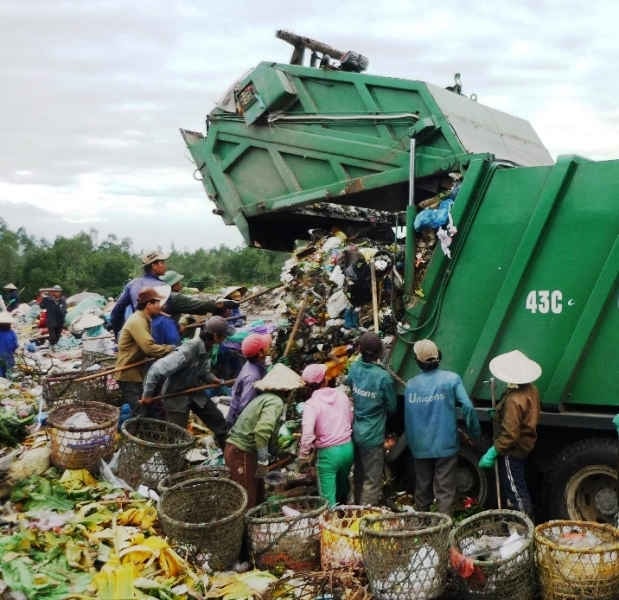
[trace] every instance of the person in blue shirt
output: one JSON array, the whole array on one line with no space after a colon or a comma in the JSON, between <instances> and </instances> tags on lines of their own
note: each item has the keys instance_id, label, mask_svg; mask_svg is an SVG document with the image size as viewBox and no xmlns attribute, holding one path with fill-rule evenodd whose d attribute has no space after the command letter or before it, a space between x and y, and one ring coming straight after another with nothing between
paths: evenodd
<instances>
[{"instance_id":1,"label":"person in blue shirt","mask_svg":"<svg viewBox=\"0 0 619 600\"><path fill-rule=\"evenodd\" d=\"M130 281L125 287L110 314L110 324L115 335L117 338L127 317L136 310L138 294L145 288L152 288L168 285L159 278L165 273L167 268L166 261L169 256L158 251L151 251L142 256L143 275ZM171 288L167 286L167 297Z\"/></svg>"},{"instance_id":2,"label":"person in blue shirt","mask_svg":"<svg viewBox=\"0 0 619 600\"><path fill-rule=\"evenodd\" d=\"M18 340L16 334L12 329L13 318L7 311L0 312L0 377L7 377L10 373L15 363L14 354L18 347Z\"/></svg>"},{"instance_id":3,"label":"person in blue shirt","mask_svg":"<svg viewBox=\"0 0 619 600\"><path fill-rule=\"evenodd\" d=\"M356 504L375 505L381 503L383 492L384 446L387 415L395 413L397 406L397 402L393 380L389 374L378 362L384 351L382 342L376 334L367 331L359 337L359 345L362 358L352 364L344 383L351 388L354 408L353 426L352 426L354 449L354 499Z\"/></svg>"},{"instance_id":4,"label":"person in blue shirt","mask_svg":"<svg viewBox=\"0 0 619 600\"><path fill-rule=\"evenodd\" d=\"M408 381L405 388L404 409L406 438L414 459L415 477L415 508L419 511L428 511L436 496L439 512L449 515L453 513L456 494L459 441L457 426L456 403L461 406L467 430L473 439L478 439L480 435L480 426L475 410L459 375L450 371L439 369L441 354L435 343L427 339L416 341L412 349L421 373Z\"/></svg>"}]
</instances>

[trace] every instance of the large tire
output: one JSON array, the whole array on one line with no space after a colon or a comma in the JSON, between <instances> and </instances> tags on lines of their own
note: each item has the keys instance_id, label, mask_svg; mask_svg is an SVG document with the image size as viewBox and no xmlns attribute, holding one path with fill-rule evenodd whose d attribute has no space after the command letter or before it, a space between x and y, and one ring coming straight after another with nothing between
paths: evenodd
<instances>
[{"instance_id":1,"label":"large tire","mask_svg":"<svg viewBox=\"0 0 619 600\"><path fill-rule=\"evenodd\" d=\"M617 472L619 460L619 442L610 438L592 438L578 441L564 448L552 462L548 471L545 504L547 518L554 519L588 520L603 523L613 523L617 509Z\"/></svg>"}]
</instances>

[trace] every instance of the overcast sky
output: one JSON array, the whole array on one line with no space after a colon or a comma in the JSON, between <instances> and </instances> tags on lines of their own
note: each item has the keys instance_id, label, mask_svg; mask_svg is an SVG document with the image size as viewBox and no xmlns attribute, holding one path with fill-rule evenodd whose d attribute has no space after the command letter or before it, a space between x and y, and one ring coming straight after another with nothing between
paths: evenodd
<instances>
[{"instance_id":1,"label":"overcast sky","mask_svg":"<svg viewBox=\"0 0 619 600\"><path fill-rule=\"evenodd\" d=\"M262 60L288 61L291 47L273 37L279 27L322 40L338 48L357 50L371 59L368 72L449 85L456 70L462 73L465 94L476 93L482 103L530 120L552 155L575 153L598 159L619 158L619 82L619 4L615 0L502 2L448 0L379 2L375 0L331 1L191 1L1 0L0 5L1 91L0 98L0 214L13 229L23 225L29 233L49 239L96 228L101 239L109 233L133 239L135 251L155 246L190 250L242 243L240 234L211 213L212 205L192 175L194 169L178 130L182 127L204 132L204 119L224 90L248 69Z\"/></svg>"}]
</instances>

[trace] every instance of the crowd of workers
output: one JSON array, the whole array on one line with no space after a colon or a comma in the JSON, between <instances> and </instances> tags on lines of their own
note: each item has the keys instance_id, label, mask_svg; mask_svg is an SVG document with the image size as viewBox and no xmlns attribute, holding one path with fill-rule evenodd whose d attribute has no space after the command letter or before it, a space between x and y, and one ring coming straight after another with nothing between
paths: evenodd
<instances>
[{"instance_id":1,"label":"crowd of workers","mask_svg":"<svg viewBox=\"0 0 619 600\"><path fill-rule=\"evenodd\" d=\"M135 414L165 419L186 428L191 410L211 429L234 479L247 489L250 507L263 500L263 481L285 407L282 395L270 382L266 364L272 341L270 335L249 334L240 345L243 363L235 370L229 410L226 418L204 390L182 393L205 384L220 386L231 383L214 374L218 348L233 331L231 310L238 310L238 304L227 299L227 307L220 302L204 301L182 294L182 274L167 269L166 255L153 251L143 257L144 274L127 285L112 311L111 324L118 337L117 376L124 400ZM395 381L381 363L383 343L376 333L365 332L358 338L359 359L351 364L346 376L338 382L328 380L326 364L308 364L298 379L310 397L304 402L298 460L315 464L319 492L333 505L349 500L349 477L353 473L352 497L357 504L376 505L382 502L386 421L397 408ZM415 464L415 507L427 511L435 501L440 511L452 515L456 502L459 436L456 410L460 407L468 433L474 444L480 444L480 427L476 412L459 375L440 368L441 352L431 340L418 340L413 349L420 373L406 383L404 398L405 435ZM494 443L479 461L480 467L491 468L497 459L502 492L508 506L531 514L532 504L524 476L524 462L535 444L541 403L534 382L542 373L538 364L516 351L495 357L488 366L496 378L509 384L496 410ZM179 318L183 314L212 314L191 339L187 339Z\"/></svg>"},{"instance_id":2,"label":"crowd of workers","mask_svg":"<svg viewBox=\"0 0 619 600\"><path fill-rule=\"evenodd\" d=\"M216 442L221 448L232 478L247 488L250 508L263 500L263 479L269 466L271 446L275 440L286 405L268 371L267 360L272 342L270 334L251 333L243 340L237 362L228 370L233 382L215 374L214 362L223 362L220 348L234 330L232 324L242 324L238 301L244 289L236 288L225 298L214 302L182 294L182 275L167 268L167 255L154 251L142 256L143 274L127 284L113 308L109 323L118 340L117 378L124 402L130 406L132 414L164 419L186 428L191 410L212 430ZM352 497L356 504L377 505L382 502L386 421L397 409L395 382L382 363L383 343L377 334L365 331L357 340L359 359L352 363L341 381L328 380L326 364L307 364L297 382L308 394L303 406L299 462L315 464L319 491L331 506L349 501L349 474L353 473ZM435 501L441 513L452 514L456 504L459 439L456 408L460 407L469 437L477 446L481 443L478 417L459 375L440 368L442 354L432 340L418 340L412 348L421 373L407 381L404 391L405 436L414 461L416 509L426 511ZM524 475L526 457L535 446L541 399L533 382L541 376L541 367L518 350L492 358L488 366L494 377L508 385L496 408L493 443L478 462L481 468L492 468L497 460L502 493L509 507L532 514L533 507ZM39 302L46 311L50 345L57 343L67 310L60 285L43 291ZM0 373L3 377L17 345L8 310L0 313ZM226 418L203 388L206 383L218 388L233 383L230 406ZM199 328L181 320L182 315L211 315ZM15 285L5 285L4 303L18 302Z\"/></svg>"}]
</instances>

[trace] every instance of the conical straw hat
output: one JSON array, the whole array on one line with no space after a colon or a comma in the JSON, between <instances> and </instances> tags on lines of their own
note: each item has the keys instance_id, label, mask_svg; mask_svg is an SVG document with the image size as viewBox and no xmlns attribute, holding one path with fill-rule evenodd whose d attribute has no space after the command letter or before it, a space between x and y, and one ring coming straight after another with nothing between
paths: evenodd
<instances>
[{"instance_id":1,"label":"conical straw hat","mask_svg":"<svg viewBox=\"0 0 619 600\"><path fill-rule=\"evenodd\" d=\"M538 363L528 358L525 354L518 350L514 350L510 352L498 355L491 360L489 364L490 372L498 379L506 383L521 384L530 383L538 379L542 373L542 368Z\"/></svg>"},{"instance_id":2,"label":"conical straw hat","mask_svg":"<svg viewBox=\"0 0 619 600\"><path fill-rule=\"evenodd\" d=\"M304 387L305 384L300 376L290 368L280 363L276 363L273 367L262 379L254 383L255 388L262 391L267 390L275 390L288 391Z\"/></svg>"}]
</instances>

